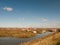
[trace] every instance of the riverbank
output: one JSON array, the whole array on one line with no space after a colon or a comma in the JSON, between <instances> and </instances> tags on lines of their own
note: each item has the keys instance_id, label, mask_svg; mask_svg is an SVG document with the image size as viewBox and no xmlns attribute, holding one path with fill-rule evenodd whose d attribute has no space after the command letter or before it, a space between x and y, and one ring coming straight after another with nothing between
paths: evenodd
<instances>
[{"instance_id":1,"label":"riverbank","mask_svg":"<svg viewBox=\"0 0 60 45\"><path fill-rule=\"evenodd\" d=\"M21 38L9 37L0 37L0 45L18 45L25 42L31 41L36 39L41 38L47 35L52 34L52 32L48 32L41 34L37 34L36 36L28 38Z\"/></svg>"},{"instance_id":2,"label":"riverbank","mask_svg":"<svg viewBox=\"0 0 60 45\"><path fill-rule=\"evenodd\" d=\"M20 44L21 45L55 45L59 44L60 40L60 32L56 32L54 33L49 35L42 38L37 39L32 41L30 41L26 43Z\"/></svg>"},{"instance_id":3,"label":"riverbank","mask_svg":"<svg viewBox=\"0 0 60 45\"><path fill-rule=\"evenodd\" d=\"M27 38L35 36L36 34L30 31L29 32L25 31L17 30L0 30L0 37L11 37L22 38Z\"/></svg>"}]
</instances>

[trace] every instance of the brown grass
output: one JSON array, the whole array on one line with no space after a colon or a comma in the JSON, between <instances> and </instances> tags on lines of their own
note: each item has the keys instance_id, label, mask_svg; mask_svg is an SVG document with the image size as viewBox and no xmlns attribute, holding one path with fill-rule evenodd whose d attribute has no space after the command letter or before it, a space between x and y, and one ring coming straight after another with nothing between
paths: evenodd
<instances>
[{"instance_id":1,"label":"brown grass","mask_svg":"<svg viewBox=\"0 0 60 45\"><path fill-rule=\"evenodd\" d=\"M20 29L13 30L13 29L8 30L6 29L1 30L0 28L0 37L13 37L22 38L26 38L31 37L37 35L35 34L30 31L30 32L25 31L21 31Z\"/></svg>"},{"instance_id":2,"label":"brown grass","mask_svg":"<svg viewBox=\"0 0 60 45\"><path fill-rule=\"evenodd\" d=\"M31 41L30 41L26 43L25 43L19 45L60 45L60 32L56 32L56 33L51 34L45 37L41 38Z\"/></svg>"}]
</instances>

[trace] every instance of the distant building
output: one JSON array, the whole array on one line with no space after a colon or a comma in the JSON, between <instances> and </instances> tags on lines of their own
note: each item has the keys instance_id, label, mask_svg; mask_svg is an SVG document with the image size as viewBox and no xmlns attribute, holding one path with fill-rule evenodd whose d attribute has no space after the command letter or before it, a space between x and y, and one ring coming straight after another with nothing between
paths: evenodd
<instances>
[{"instance_id":1,"label":"distant building","mask_svg":"<svg viewBox=\"0 0 60 45\"><path fill-rule=\"evenodd\" d=\"M26 28L22 28L22 31L26 31Z\"/></svg>"},{"instance_id":2,"label":"distant building","mask_svg":"<svg viewBox=\"0 0 60 45\"><path fill-rule=\"evenodd\" d=\"M33 31L33 33L37 33L37 31Z\"/></svg>"},{"instance_id":3,"label":"distant building","mask_svg":"<svg viewBox=\"0 0 60 45\"><path fill-rule=\"evenodd\" d=\"M42 30L42 33L45 33L46 31L47 30Z\"/></svg>"},{"instance_id":4,"label":"distant building","mask_svg":"<svg viewBox=\"0 0 60 45\"><path fill-rule=\"evenodd\" d=\"M56 29L50 29L54 32L56 32L58 30Z\"/></svg>"}]
</instances>

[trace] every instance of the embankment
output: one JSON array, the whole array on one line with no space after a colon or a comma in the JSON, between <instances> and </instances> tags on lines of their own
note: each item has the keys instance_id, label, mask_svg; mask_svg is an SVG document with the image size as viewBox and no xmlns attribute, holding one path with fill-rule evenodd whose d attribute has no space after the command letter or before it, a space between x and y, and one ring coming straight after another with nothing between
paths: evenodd
<instances>
[{"instance_id":1,"label":"embankment","mask_svg":"<svg viewBox=\"0 0 60 45\"><path fill-rule=\"evenodd\" d=\"M27 38L35 36L37 34L35 34L31 32L23 31L19 30L15 30L11 29L13 30L0 30L0 37L11 37L22 38Z\"/></svg>"},{"instance_id":2,"label":"embankment","mask_svg":"<svg viewBox=\"0 0 60 45\"><path fill-rule=\"evenodd\" d=\"M56 32L54 33L49 35L35 40L23 43L24 44L18 44L21 45L58 45L56 44L60 42L60 32ZM59 45L60 45L60 44L59 43Z\"/></svg>"}]
</instances>

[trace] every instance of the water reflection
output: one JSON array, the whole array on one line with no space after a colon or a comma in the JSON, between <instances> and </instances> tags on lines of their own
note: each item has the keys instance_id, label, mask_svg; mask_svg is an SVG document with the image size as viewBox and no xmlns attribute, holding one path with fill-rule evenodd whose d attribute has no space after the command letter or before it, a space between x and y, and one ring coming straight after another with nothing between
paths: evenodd
<instances>
[{"instance_id":1,"label":"water reflection","mask_svg":"<svg viewBox=\"0 0 60 45\"><path fill-rule=\"evenodd\" d=\"M32 40L39 38L40 38L47 35L51 33L52 32L47 32L42 34L38 34L34 37L28 38L17 38L5 37L0 37L0 45L19 45L19 43L26 42Z\"/></svg>"}]
</instances>

